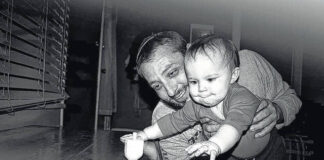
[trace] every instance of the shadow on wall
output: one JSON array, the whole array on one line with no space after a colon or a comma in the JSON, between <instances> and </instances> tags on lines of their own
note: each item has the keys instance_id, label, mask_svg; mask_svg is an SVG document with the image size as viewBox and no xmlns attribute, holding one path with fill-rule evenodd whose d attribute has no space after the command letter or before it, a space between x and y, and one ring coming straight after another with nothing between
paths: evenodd
<instances>
[{"instance_id":1,"label":"shadow on wall","mask_svg":"<svg viewBox=\"0 0 324 160\"><path fill-rule=\"evenodd\" d=\"M64 113L64 126L67 128L72 130L77 129L92 129L93 127L95 106L96 85L97 83L96 79L97 75L98 55L98 48L95 44L91 44L84 41L70 41L69 53L67 71L67 91L70 97L66 102L67 106Z\"/></svg>"}]
</instances>

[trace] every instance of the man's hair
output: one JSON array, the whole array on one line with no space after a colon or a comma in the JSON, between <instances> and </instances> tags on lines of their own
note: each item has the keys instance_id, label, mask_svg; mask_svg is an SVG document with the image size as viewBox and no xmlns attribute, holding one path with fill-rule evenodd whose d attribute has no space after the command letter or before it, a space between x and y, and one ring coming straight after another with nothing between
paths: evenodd
<instances>
[{"instance_id":1,"label":"man's hair","mask_svg":"<svg viewBox=\"0 0 324 160\"><path fill-rule=\"evenodd\" d=\"M238 52L233 42L229 40L218 38L216 35L212 34L211 35L207 35L200 38L194 41L187 51L185 57L185 62L189 61L187 60L195 59L198 54L208 56L213 62L213 58L215 54L220 54L223 58L224 65L230 67L230 69L234 69L235 67L239 67L240 64L239 59Z\"/></svg>"},{"instance_id":2,"label":"man's hair","mask_svg":"<svg viewBox=\"0 0 324 160\"><path fill-rule=\"evenodd\" d=\"M145 38L141 44L138 51L136 59L136 66L138 73L138 74L142 76L140 70L139 70L141 65L146 62L150 61L154 55L155 51L160 47L167 47L170 49L171 53L179 52L183 55L185 54L186 48L186 42L182 36L176 32L172 31L164 31L152 35Z\"/></svg>"}]
</instances>

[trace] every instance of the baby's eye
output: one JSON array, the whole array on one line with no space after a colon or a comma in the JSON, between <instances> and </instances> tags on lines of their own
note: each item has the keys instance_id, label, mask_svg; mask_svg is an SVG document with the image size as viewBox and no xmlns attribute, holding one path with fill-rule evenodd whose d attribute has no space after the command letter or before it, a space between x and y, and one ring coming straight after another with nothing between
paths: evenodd
<instances>
[{"instance_id":1,"label":"baby's eye","mask_svg":"<svg viewBox=\"0 0 324 160\"><path fill-rule=\"evenodd\" d=\"M189 81L189 84L194 85L198 84L197 83L197 81Z\"/></svg>"},{"instance_id":2,"label":"baby's eye","mask_svg":"<svg viewBox=\"0 0 324 160\"><path fill-rule=\"evenodd\" d=\"M212 82L216 80L216 78L208 78L207 80L208 82Z\"/></svg>"}]
</instances>

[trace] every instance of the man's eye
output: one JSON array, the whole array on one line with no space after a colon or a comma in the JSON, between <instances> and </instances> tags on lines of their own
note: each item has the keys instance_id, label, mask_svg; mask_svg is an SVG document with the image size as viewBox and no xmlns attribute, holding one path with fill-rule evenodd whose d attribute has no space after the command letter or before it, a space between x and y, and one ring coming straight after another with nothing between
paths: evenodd
<instances>
[{"instance_id":1,"label":"man's eye","mask_svg":"<svg viewBox=\"0 0 324 160\"><path fill-rule=\"evenodd\" d=\"M161 89L161 85L159 84L154 84L156 85L152 85L152 87L154 90L158 90Z\"/></svg>"},{"instance_id":2,"label":"man's eye","mask_svg":"<svg viewBox=\"0 0 324 160\"><path fill-rule=\"evenodd\" d=\"M171 70L173 71L169 72L169 77L173 77L177 75L178 71L178 69L174 69L176 70Z\"/></svg>"}]
</instances>

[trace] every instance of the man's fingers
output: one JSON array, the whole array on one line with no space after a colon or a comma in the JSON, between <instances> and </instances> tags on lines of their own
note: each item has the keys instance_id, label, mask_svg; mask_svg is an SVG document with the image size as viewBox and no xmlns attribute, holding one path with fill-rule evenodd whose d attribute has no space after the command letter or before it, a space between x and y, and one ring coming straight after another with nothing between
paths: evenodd
<instances>
[{"instance_id":1,"label":"man's fingers","mask_svg":"<svg viewBox=\"0 0 324 160\"><path fill-rule=\"evenodd\" d=\"M260 112L258 111L262 110L268 106L268 104L267 100L262 100L259 105L256 112Z\"/></svg>"},{"instance_id":2,"label":"man's fingers","mask_svg":"<svg viewBox=\"0 0 324 160\"><path fill-rule=\"evenodd\" d=\"M277 117L276 112L276 110L272 103L265 100L263 100L259 106L258 110L253 120L253 124L250 128L250 130L255 131L257 131L255 137L261 137L269 133L273 128L276 124ZM265 105L266 103L266 107Z\"/></svg>"},{"instance_id":3,"label":"man's fingers","mask_svg":"<svg viewBox=\"0 0 324 160\"><path fill-rule=\"evenodd\" d=\"M214 150L212 150L210 154L210 160L215 160L216 158L216 151Z\"/></svg>"},{"instance_id":4,"label":"man's fingers","mask_svg":"<svg viewBox=\"0 0 324 160\"><path fill-rule=\"evenodd\" d=\"M265 115L268 113L261 113L263 114L259 116L262 117L262 120L258 121L257 123L253 123L253 124L250 128L250 130L255 131L260 130L266 127L272 123L272 119L269 115L271 114ZM266 116L268 117L263 117Z\"/></svg>"},{"instance_id":5,"label":"man's fingers","mask_svg":"<svg viewBox=\"0 0 324 160\"><path fill-rule=\"evenodd\" d=\"M261 121L267 117L271 114L270 110L267 108L263 108L263 109L256 113L256 114L253 120L253 124L258 123L260 121Z\"/></svg>"},{"instance_id":6,"label":"man's fingers","mask_svg":"<svg viewBox=\"0 0 324 160\"><path fill-rule=\"evenodd\" d=\"M256 138L261 137L269 133L270 133L273 128L274 126L275 128L275 124L277 123L273 122L271 124L264 128L259 132L255 134L255 136Z\"/></svg>"}]
</instances>

